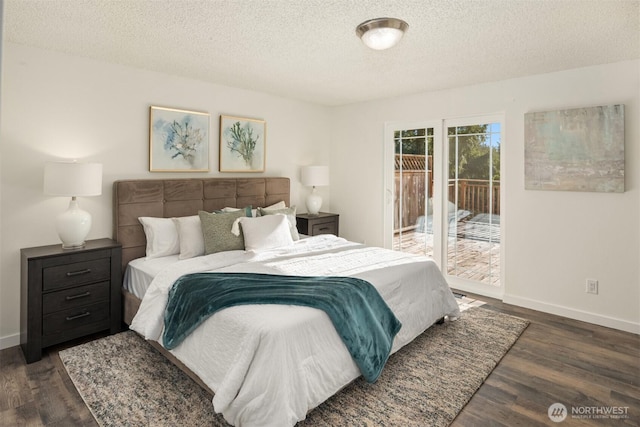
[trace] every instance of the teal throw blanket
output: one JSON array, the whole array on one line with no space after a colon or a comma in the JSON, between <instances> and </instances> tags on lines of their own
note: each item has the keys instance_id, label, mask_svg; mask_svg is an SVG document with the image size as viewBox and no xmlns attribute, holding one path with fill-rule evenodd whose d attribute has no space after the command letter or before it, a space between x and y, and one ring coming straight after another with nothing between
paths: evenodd
<instances>
[{"instance_id":1,"label":"teal throw blanket","mask_svg":"<svg viewBox=\"0 0 640 427\"><path fill-rule=\"evenodd\" d=\"M278 304L306 306L320 309L326 312L366 380L372 383L378 378L389 356L395 335L401 329L401 324L376 290L369 282L353 277L314 277L288 276L248 273L197 273L183 276L177 280L170 291L165 316L163 342L167 349L174 349L198 326L211 315L224 308L240 305L257 304Z\"/></svg>"}]
</instances>

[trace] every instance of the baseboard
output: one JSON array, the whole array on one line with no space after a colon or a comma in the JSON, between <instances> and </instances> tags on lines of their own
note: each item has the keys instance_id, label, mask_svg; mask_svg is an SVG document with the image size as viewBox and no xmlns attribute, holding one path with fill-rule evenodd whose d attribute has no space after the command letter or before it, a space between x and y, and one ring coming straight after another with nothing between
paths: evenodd
<instances>
[{"instance_id":1,"label":"baseboard","mask_svg":"<svg viewBox=\"0 0 640 427\"><path fill-rule=\"evenodd\" d=\"M15 334L7 336L3 337L0 337L0 350L1 350L15 346L19 345L20 343L20 334Z\"/></svg>"},{"instance_id":2,"label":"baseboard","mask_svg":"<svg viewBox=\"0 0 640 427\"><path fill-rule=\"evenodd\" d=\"M453 289L497 299L502 300L504 295L502 287L498 287L489 285L467 282L461 280L457 280L447 279L450 284L450 288Z\"/></svg>"},{"instance_id":3,"label":"baseboard","mask_svg":"<svg viewBox=\"0 0 640 427\"><path fill-rule=\"evenodd\" d=\"M584 311L531 299L505 294L503 298L504 303L510 304L539 311L547 313L561 316L576 320L582 321L628 332L640 335L640 324L612 317Z\"/></svg>"}]
</instances>

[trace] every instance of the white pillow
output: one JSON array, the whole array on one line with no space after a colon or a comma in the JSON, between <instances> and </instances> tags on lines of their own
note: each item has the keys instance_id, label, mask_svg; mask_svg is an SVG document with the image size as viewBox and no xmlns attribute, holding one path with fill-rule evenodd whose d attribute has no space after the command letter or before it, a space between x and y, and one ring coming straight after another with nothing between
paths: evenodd
<instances>
[{"instance_id":1,"label":"white pillow","mask_svg":"<svg viewBox=\"0 0 640 427\"><path fill-rule=\"evenodd\" d=\"M270 249L290 245L294 243L289 230L289 223L285 215L279 214L274 215L269 215L255 218L243 217L239 219L240 225L243 231L245 248L247 250L254 250Z\"/></svg>"},{"instance_id":2,"label":"white pillow","mask_svg":"<svg viewBox=\"0 0 640 427\"><path fill-rule=\"evenodd\" d=\"M139 217L138 219L143 226L147 241L146 252L146 258L155 258L172 255L180 253L179 237L174 223L171 218Z\"/></svg>"},{"instance_id":3,"label":"white pillow","mask_svg":"<svg viewBox=\"0 0 640 427\"><path fill-rule=\"evenodd\" d=\"M258 208L259 216L264 216L278 214L285 214L289 222L289 227L291 235L293 240L296 241L300 239L297 227L296 210L296 206L292 206L288 208L278 209Z\"/></svg>"},{"instance_id":4,"label":"white pillow","mask_svg":"<svg viewBox=\"0 0 640 427\"><path fill-rule=\"evenodd\" d=\"M204 255L204 241L201 223L201 221L198 215L194 215L192 216L172 218L178 233L180 253L179 254L179 259L186 259L198 256Z\"/></svg>"}]
</instances>

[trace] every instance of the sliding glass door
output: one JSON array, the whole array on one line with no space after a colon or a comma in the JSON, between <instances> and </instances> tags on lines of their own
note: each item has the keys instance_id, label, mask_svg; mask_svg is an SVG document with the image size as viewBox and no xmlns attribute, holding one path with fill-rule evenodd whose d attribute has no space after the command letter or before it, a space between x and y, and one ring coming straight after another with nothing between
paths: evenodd
<instances>
[{"instance_id":1,"label":"sliding glass door","mask_svg":"<svg viewBox=\"0 0 640 427\"><path fill-rule=\"evenodd\" d=\"M501 115L462 119L421 122L393 123L385 125L385 246L400 251L432 257L440 267L452 287L491 296L501 297L502 258L503 251L501 225L504 221L503 187L501 179L501 167L503 120Z\"/></svg>"},{"instance_id":2,"label":"sliding glass door","mask_svg":"<svg viewBox=\"0 0 640 427\"><path fill-rule=\"evenodd\" d=\"M447 121L448 169L447 191L448 197L448 236L446 240L446 263L448 275L492 286L500 287L500 246L501 242L500 213L501 176L500 171L501 137L501 123L497 121L489 122L467 121Z\"/></svg>"}]
</instances>

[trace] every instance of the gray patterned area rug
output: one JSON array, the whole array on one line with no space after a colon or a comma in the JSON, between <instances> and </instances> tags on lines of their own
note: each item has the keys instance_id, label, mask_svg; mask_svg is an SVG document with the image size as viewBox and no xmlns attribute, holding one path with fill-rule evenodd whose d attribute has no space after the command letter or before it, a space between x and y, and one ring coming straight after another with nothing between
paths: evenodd
<instances>
[{"instance_id":1,"label":"gray patterned area rug","mask_svg":"<svg viewBox=\"0 0 640 427\"><path fill-rule=\"evenodd\" d=\"M376 383L370 385L360 377L312 411L298 426L349 426L356 425L379 426L448 426L529 324L526 320L481 308L471 308L463 313L459 320L434 326L391 357ZM134 332L128 331L61 351L59 355L73 382L99 424L103 426L227 426L222 416L213 412L211 396Z\"/></svg>"}]
</instances>

